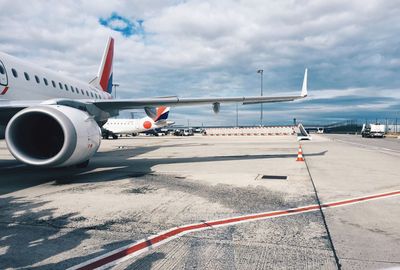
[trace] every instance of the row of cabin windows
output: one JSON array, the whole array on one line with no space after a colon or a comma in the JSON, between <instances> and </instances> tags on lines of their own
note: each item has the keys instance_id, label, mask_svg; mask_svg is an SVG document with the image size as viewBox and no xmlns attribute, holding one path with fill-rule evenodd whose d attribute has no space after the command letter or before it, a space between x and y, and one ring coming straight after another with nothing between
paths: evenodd
<instances>
[{"instance_id":1,"label":"row of cabin windows","mask_svg":"<svg viewBox=\"0 0 400 270\"><path fill-rule=\"evenodd\" d=\"M92 98L103 99L103 98L99 93L99 95L96 93L93 94L93 92L86 90L85 91L81 89L80 90L76 87L70 86L70 89L67 84L64 84L65 90L68 91L71 89L71 92L84 95L86 94L89 98L90 95ZM15 78L18 78L18 74L16 70L13 67L12 69L12 73ZM31 80L30 79L30 77L28 73L26 72L24 72L24 76L27 81ZM46 86L50 85L49 84L47 79L43 77L43 81ZM38 76L36 75L35 74L35 79L38 84L40 83L40 80ZM51 82L53 87L56 88L56 83L53 79ZM61 90L63 89L63 85L60 81L58 84L58 85Z\"/></svg>"},{"instance_id":2,"label":"row of cabin windows","mask_svg":"<svg viewBox=\"0 0 400 270\"><path fill-rule=\"evenodd\" d=\"M119 125L130 125L133 123L131 122L116 122L112 124Z\"/></svg>"}]
</instances>

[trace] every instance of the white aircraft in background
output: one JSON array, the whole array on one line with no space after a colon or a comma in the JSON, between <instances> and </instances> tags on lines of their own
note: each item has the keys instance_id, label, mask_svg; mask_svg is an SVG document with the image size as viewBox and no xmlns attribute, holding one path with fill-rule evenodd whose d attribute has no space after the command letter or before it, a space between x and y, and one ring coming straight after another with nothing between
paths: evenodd
<instances>
[{"instance_id":1,"label":"white aircraft in background","mask_svg":"<svg viewBox=\"0 0 400 270\"><path fill-rule=\"evenodd\" d=\"M114 39L109 37L98 72L97 76L88 83L69 77L60 74L51 70L40 67L36 64L30 64L4 53L0 53L0 139L5 138L9 150L16 159L24 163L35 166L52 167L60 167L71 166L86 167L90 159L99 148L101 140L101 132L100 128L110 117L117 116L119 111L129 109L141 109L162 106L171 106L212 104L214 112L218 112L222 102L249 104L290 101L307 97L307 69L305 72L301 94L297 96L268 97L264 96L250 97L228 97L194 98L164 97L137 99L121 99L113 100L111 95L113 71Z\"/></svg>"},{"instance_id":2,"label":"white aircraft in background","mask_svg":"<svg viewBox=\"0 0 400 270\"><path fill-rule=\"evenodd\" d=\"M155 109L154 113L149 111L147 113L148 115L152 115L152 117L147 116L139 119L109 119L106 124L103 125L103 139L108 139L111 135L113 139L117 139L119 134L130 134L135 135L138 133L149 131L169 126L174 124L174 122L167 120L170 108L170 107L161 106Z\"/></svg>"}]
</instances>

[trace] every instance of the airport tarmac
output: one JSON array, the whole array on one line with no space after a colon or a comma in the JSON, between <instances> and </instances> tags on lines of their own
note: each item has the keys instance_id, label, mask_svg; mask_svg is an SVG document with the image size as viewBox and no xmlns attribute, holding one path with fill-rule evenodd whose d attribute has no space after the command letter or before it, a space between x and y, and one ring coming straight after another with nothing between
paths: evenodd
<instances>
[{"instance_id":1,"label":"airport tarmac","mask_svg":"<svg viewBox=\"0 0 400 270\"><path fill-rule=\"evenodd\" d=\"M259 213L290 209L317 204L316 194L322 203L332 202L400 190L399 174L400 140L359 139L351 135L313 135L313 140L302 142L306 162L296 162L298 143L295 136L211 137L204 136L184 137L137 137L103 141L100 150L86 169L40 169L25 166L14 160L8 152L4 140L0 145L0 269L63 269L102 260L98 257L147 238L147 249L113 265L114 269L336 269L375 269L400 267L400 196L386 197L340 207L319 209L245 222L228 224L218 227L210 226L205 230L167 236L159 245L151 245L152 236L177 227L182 228L189 224L208 224L212 221Z\"/></svg>"}]
</instances>

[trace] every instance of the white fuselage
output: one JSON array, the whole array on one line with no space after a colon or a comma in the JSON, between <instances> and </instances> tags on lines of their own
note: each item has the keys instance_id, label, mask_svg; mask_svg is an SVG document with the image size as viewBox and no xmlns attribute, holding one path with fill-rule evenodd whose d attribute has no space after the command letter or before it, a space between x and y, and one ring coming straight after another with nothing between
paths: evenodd
<instances>
[{"instance_id":1,"label":"white fuselage","mask_svg":"<svg viewBox=\"0 0 400 270\"><path fill-rule=\"evenodd\" d=\"M39 66L35 64L31 64L0 52L0 139L5 138L8 148L13 156L21 162L35 166L50 167L87 166L89 160L99 148L101 140L101 132L100 127L111 114L103 111L92 104L104 99L108 100L112 97L107 91L111 92L112 78L113 40L111 37L107 44L99 70L98 75L89 83L84 82Z\"/></svg>"},{"instance_id":2,"label":"white fuselage","mask_svg":"<svg viewBox=\"0 0 400 270\"><path fill-rule=\"evenodd\" d=\"M42 101L52 99L88 99L92 100L101 99L112 99L110 94L85 82L65 76L61 74L20 60L4 53L0 53L0 65L2 65L4 70L4 74L0 74L0 100L33 100Z\"/></svg>"},{"instance_id":3,"label":"white fuselage","mask_svg":"<svg viewBox=\"0 0 400 270\"><path fill-rule=\"evenodd\" d=\"M156 129L164 127L169 125L172 123L169 121L163 121L155 122L149 117L145 117L140 119L109 119L103 128L112 132L115 134L127 134L138 133Z\"/></svg>"}]
</instances>

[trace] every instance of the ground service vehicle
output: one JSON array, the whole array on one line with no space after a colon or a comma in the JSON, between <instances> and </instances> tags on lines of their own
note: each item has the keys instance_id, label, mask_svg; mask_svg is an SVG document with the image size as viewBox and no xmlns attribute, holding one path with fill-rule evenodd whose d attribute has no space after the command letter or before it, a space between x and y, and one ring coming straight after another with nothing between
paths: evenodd
<instances>
[{"instance_id":1,"label":"ground service vehicle","mask_svg":"<svg viewBox=\"0 0 400 270\"><path fill-rule=\"evenodd\" d=\"M362 130L361 133L362 137L374 138L375 137L383 138L385 136L386 130L386 126L382 124L377 123L375 124L363 124Z\"/></svg>"}]
</instances>

